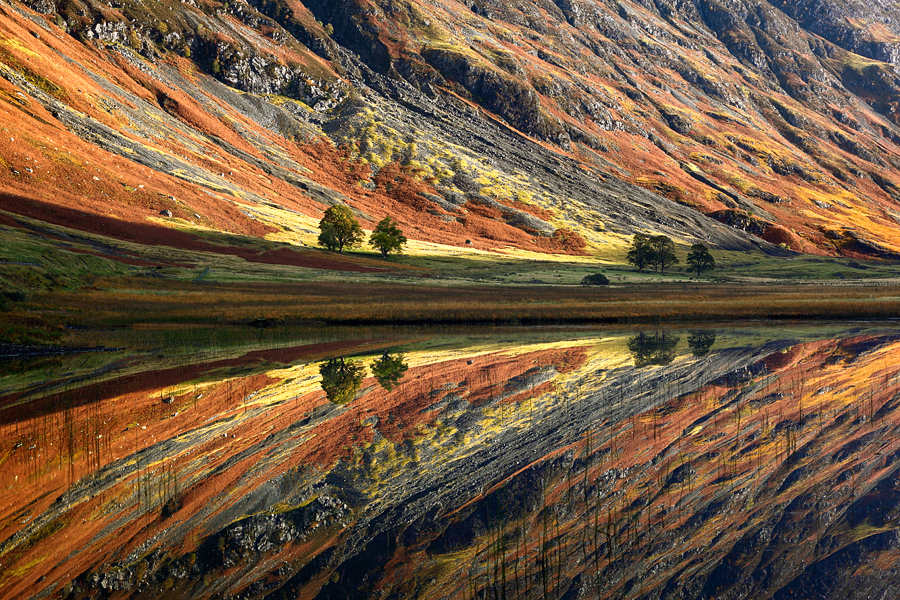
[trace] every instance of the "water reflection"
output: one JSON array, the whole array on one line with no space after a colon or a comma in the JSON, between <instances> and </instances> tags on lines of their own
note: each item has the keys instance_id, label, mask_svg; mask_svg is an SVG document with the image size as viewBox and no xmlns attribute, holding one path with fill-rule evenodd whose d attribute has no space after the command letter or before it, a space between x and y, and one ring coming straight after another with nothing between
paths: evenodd
<instances>
[{"instance_id":1,"label":"water reflection","mask_svg":"<svg viewBox=\"0 0 900 600\"><path fill-rule=\"evenodd\" d=\"M695 332L690 334L687 339L688 345L695 357L702 357L708 354L715 342L716 338L715 333L709 332Z\"/></svg>"},{"instance_id":2,"label":"water reflection","mask_svg":"<svg viewBox=\"0 0 900 600\"><path fill-rule=\"evenodd\" d=\"M900 569L900 364L900 336L891 331L779 331L656 332L634 335L600 331L425 335L411 346L368 340L255 352L143 378L130 372L39 396L32 377L21 378L29 399L12 390L0 396L0 597L283 598L693 598L842 597L845 589L890 598Z\"/></svg>"},{"instance_id":3,"label":"water reflection","mask_svg":"<svg viewBox=\"0 0 900 600\"><path fill-rule=\"evenodd\" d=\"M331 359L319 366L319 370L321 377L321 386L328 400L336 404L347 404L353 400L362 383L365 376L365 366L359 361L352 360L345 362L344 357Z\"/></svg>"},{"instance_id":4,"label":"water reflection","mask_svg":"<svg viewBox=\"0 0 900 600\"><path fill-rule=\"evenodd\" d=\"M387 391L391 391L403 377L405 373L408 369L408 365L404 362L404 358L403 354L396 354L392 355L385 351L382 355L371 363L371 371L381 387Z\"/></svg>"},{"instance_id":5,"label":"water reflection","mask_svg":"<svg viewBox=\"0 0 900 600\"><path fill-rule=\"evenodd\" d=\"M656 332L652 334L647 334L642 332L628 340L628 347L633 355L635 366L639 368L653 365L664 366L669 364L676 358L676 348L680 338L669 333L663 332Z\"/></svg>"}]
</instances>

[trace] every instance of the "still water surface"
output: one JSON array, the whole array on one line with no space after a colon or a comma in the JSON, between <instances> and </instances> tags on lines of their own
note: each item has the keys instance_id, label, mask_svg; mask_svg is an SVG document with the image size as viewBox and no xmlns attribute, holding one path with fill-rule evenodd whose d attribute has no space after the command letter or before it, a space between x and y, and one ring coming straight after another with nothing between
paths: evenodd
<instances>
[{"instance_id":1,"label":"still water surface","mask_svg":"<svg viewBox=\"0 0 900 600\"><path fill-rule=\"evenodd\" d=\"M900 452L900 330L833 326L822 328L664 330L372 331L268 340L264 332L254 344L203 345L201 334L139 352L100 352L0 365L0 598L829 598L900 597Z\"/></svg>"}]
</instances>

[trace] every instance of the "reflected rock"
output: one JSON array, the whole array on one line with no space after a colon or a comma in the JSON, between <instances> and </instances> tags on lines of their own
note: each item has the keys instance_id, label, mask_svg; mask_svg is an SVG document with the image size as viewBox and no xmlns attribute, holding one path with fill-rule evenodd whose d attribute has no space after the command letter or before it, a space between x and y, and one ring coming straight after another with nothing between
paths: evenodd
<instances>
[{"instance_id":1,"label":"reflected rock","mask_svg":"<svg viewBox=\"0 0 900 600\"><path fill-rule=\"evenodd\" d=\"M24 598L385 598L612 598L898 598L900 490L896 484L900 419L900 335L853 330L843 338L792 328L790 338L773 329L718 334L716 351L703 360L673 360L678 338L670 334L621 335L609 332L538 332L404 346L360 344L344 355L376 352L367 359L322 359L323 347L265 350L173 372L154 387L126 372L103 388L85 386L23 402L16 391L0 400L0 480L7 481L0 544L4 573L0 600ZM367 370L395 389L389 395L374 385L361 386ZM178 420L159 404L177 389ZM671 359L669 366L636 372L631 359L642 365ZM711 337L689 341L689 350L705 350ZM44 372L39 370L20 384L27 391Z\"/></svg>"}]
</instances>

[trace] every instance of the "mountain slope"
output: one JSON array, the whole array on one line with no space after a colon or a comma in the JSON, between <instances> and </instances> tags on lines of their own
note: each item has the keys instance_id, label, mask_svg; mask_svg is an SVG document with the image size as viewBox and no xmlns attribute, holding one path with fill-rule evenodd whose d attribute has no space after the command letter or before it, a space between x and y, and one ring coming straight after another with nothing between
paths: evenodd
<instances>
[{"instance_id":1,"label":"mountain slope","mask_svg":"<svg viewBox=\"0 0 900 600\"><path fill-rule=\"evenodd\" d=\"M810 32L768 2L695 2L682 5L575 2L478 2L471 6L406 4L406 14L426 13L417 29L410 15L409 42L388 26L347 28L340 39L355 49L366 43L392 55L389 70L427 91L436 86L476 102L520 130L582 156L587 164L615 163L610 172L759 235L799 249L811 244L834 251L874 253L894 246L896 188L890 172L896 169L895 99L898 81L893 66L855 54ZM383 23L388 17L364 17L366 3L321 3L321 18L357 11L356 23ZM884 25L886 41L866 45L848 38L845 46L879 58L889 53L893 39ZM874 18L869 6L847 6L839 14L824 4L817 9L838 22L844 16ZM873 15L897 29L888 7ZM830 38L840 41L849 37L836 30ZM385 61L372 59L369 63L376 69ZM768 225L789 225L795 233Z\"/></svg>"},{"instance_id":2,"label":"mountain slope","mask_svg":"<svg viewBox=\"0 0 900 600\"><path fill-rule=\"evenodd\" d=\"M213 238L243 256L269 254L271 260L330 268L314 250L317 221L328 204L346 202L369 229L387 213L397 218L411 239L485 250L519 249L619 257L631 234L647 230L720 248L783 253L787 249L861 257L891 257L900 252L897 118L896 21L889 5L743 2L613 3L573 0L525 2L297 1L207 2L34 2L5 4L0 15L0 128L0 185L4 224L21 228L27 216L150 246L189 247L218 231L239 235ZM271 241L246 251L245 235ZM67 206L87 215L74 219Z\"/></svg>"}]
</instances>

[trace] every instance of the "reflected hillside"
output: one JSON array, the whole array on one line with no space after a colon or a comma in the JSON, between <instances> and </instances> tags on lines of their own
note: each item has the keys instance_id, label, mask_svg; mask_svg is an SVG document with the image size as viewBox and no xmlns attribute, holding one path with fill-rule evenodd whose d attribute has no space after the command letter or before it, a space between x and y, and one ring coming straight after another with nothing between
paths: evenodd
<instances>
[{"instance_id":1,"label":"reflected hillside","mask_svg":"<svg viewBox=\"0 0 900 600\"><path fill-rule=\"evenodd\" d=\"M805 331L649 331L620 334L586 331L425 335L407 343L368 341L284 348L263 360L255 353L205 363L156 385L133 386L129 375L105 378L102 395L87 382L76 390L3 404L0 479L5 482L0 507L0 598L42 593L51 597L320 598L418 597L425 598L724 598L787 597L800 590L834 598L837 589L893 590L898 504L893 482L897 476L898 334L861 331L821 339Z\"/></svg>"}]
</instances>

